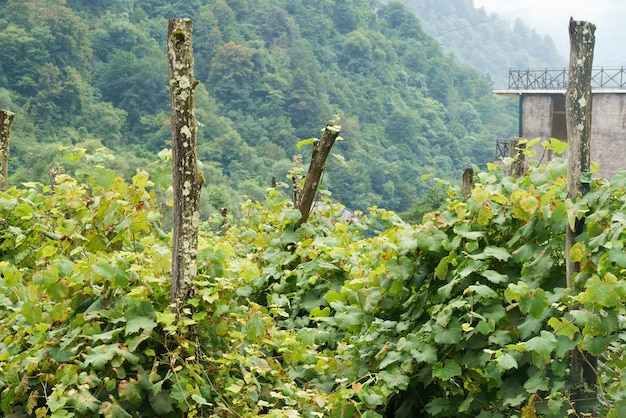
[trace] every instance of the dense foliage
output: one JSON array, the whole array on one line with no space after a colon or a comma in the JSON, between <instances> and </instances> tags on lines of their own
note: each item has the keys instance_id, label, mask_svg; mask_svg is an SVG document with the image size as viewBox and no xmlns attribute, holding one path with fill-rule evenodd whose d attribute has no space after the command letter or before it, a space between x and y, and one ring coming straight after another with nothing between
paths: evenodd
<instances>
[{"instance_id":1,"label":"dense foliage","mask_svg":"<svg viewBox=\"0 0 626 418\"><path fill-rule=\"evenodd\" d=\"M0 194L0 410L4 416L73 417L186 416L361 417L478 417L563 417L572 406L571 390L577 379L570 371L569 351L575 348L599 357L598 396L588 407L607 417L625 416L624 360L626 287L621 279L626 263L623 248L625 237L626 174L617 174L611 182L593 181L590 192L575 202L566 197L565 165L559 158L517 179L506 177L497 166L480 173L468 202L450 199L445 210L428 214L420 225L409 225L393 213L375 208L344 223L333 206L296 230L292 227L300 217L277 190L269 189L266 204L247 203L241 223L208 222L201 224L199 274L187 309L178 317L169 307L170 235L163 232L158 197L167 187L167 152L161 161L137 172L129 184L102 165L103 155L89 157L90 170L80 173L85 183L63 174L57 175L54 187L32 182ZM572 250L572 259L582 264L573 289L566 289L564 275L564 230L582 216L586 217L585 230ZM561 148L554 140L545 146Z\"/></svg>"},{"instance_id":2,"label":"dense foliage","mask_svg":"<svg viewBox=\"0 0 626 418\"><path fill-rule=\"evenodd\" d=\"M319 127L338 114L342 117L344 142L336 147L349 165L333 162L323 182L337 199L356 210L373 204L403 212L429 186L419 180L424 173L455 180L466 167L485 164L494 158L494 140L515 133L517 108L514 101L498 101L492 96L490 79L469 66L460 64L422 30L421 22L401 3L370 0L304 1L283 0L105 1L81 0L4 0L0 2L0 106L18 113L12 133L11 183L46 179L48 170L61 162L56 151L59 145L78 145L93 151L103 145L116 151L119 174L129 181L136 168L147 164L170 141L168 85L165 47L166 17L191 17L194 22L194 48L197 80L196 105L199 123L199 156L204 163L207 202L205 213L227 206L235 214L243 195L260 200L273 175L282 182L291 164L297 140L319 136Z\"/></svg>"},{"instance_id":3,"label":"dense foliage","mask_svg":"<svg viewBox=\"0 0 626 418\"><path fill-rule=\"evenodd\" d=\"M512 23L494 15L488 15L483 8L475 9L473 0L403 0L407 7L414 12L424 24L424 30L434 38L442 42L444 46L454 52L459 59L475 67L484 73L490 74L497 88L508 88L508 69L567 67L567 60L559 54L550 38L539 34L534 30L527 27L519 18ZM565 30L567 22L556 22Z\"/></svg>"}]
</instances>

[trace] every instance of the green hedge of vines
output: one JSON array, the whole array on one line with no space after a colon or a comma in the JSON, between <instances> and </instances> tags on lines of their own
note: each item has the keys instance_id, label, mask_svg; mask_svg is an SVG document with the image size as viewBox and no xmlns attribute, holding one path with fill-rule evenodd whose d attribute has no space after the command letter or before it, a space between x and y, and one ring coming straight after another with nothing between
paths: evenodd
<instances>
[{"instance_id":1,"label":"green hedge of vines","mask_svg":"<svg viewBox=\"0 0 626 418\"><path fill-rule=\"evenodd\" d=\"M562 417L572 412L577 376L571 372L570 353L575 349L598 357L597 395L577 404L579 416L593 412L609 417L626 416L624 306L626 286L622 278L626 263L626 174L618 174L610 181L592 181L590 193L574 202L567 198L564 162L558 158L518 179L505 176L497 166L480 173L468 202L457 200L453 189L446 210L426 215L421 225L406 224L394 213L375 208L346 224L333 209L316 215L301 228L293 230L299 215L280 192L270 189L266 203L249 203L242 208L243 218L224 231L212 219L200 225L199 272L194 295L181 315L172 314L169 304L170 236L164 230L159 198L166 186L163 162L138 172L129 184L97 163L79 180L62 174L54 187L32 182L0 194L0 409L3 416L64 417L254 417L537 417ZM585 215L585 231L572 250L571 257L582 264L573 289L565 289L564 245L565 227Z\"/></svg>"}]
</instances>

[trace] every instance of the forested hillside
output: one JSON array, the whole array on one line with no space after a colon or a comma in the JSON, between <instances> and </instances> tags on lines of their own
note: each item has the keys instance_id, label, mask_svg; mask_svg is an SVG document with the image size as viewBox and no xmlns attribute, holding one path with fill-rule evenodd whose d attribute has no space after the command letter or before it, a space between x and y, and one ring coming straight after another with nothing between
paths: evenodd
<instances>
[{"instance_id":1,"label":"forested hillside","mask_svg":"<svg viewBox=\"0 0 626 418\"><path fill-rule=\"evenodd\" d=\"M395 212L374 206L346 221L332 205L316 211L301 225L302 214L279 188L267 187L272 174L284 180L299 139L319 135L320 127L337 114L342 117L344 140L337 146L347 164L329 164L324 182L338 199L356 208L378 203L401 211L427 187L419 175L430 172L455 179L464 167L492 160L494 138L508 133L516 114L493 97L489 78L458 62L422 31L418 19L400 2L304 0L152 0L0 0L0 106L19 112L12 134L12 187L0 190L0 413L1 417L106 418L156 417L461 418L626 416L626 282L622 279L626 266L626 172L605 180L582 176L587 193L571 193L570 168L560 155L568 145L555 139L526 143L527 172L513 178L497 163L475 171L471 193L458 193L450 182L437 182L447 193L441 209L427 213L419 223L408 223ZM190 16L195 23L197 114L200 124L199 151L207 184L205 212L240 202L239 193L264 200L243 202L237 220L182 214L194 224L180 235L170 230L162 197L172 193L172 177L165 42L165 17ZM185 294L177 298L175 270L181 259L191 271L183 278ZM556 154L545 166L531 159L538 146ZM186 249L182 257L174 251L180 241Z\"/></svg>"},{"instance_id":2,"label":"forested hillside","mask_svg":"<svg viewBox=\"0 0 626 418\"><path fill-rule=\"evenodd\" d=\"M508 68L546 68L567 66L566 58L560 56L550 38L539 34L514 16L506 16L488 15L483 8L475 8L473 0L403 0L407 7L415 13L423 23L426 33L438 40L461 60L492 76L496 88L507 88Z\"/></svg>"},{"instance_id":3,"label":"forested hillside","mask_svg":"<svg viewBox=\"0 0 626 418\"><path fill-rule=\"evenodd\" d=\"M343 141L334 150L345 158L332 161L322 182L335 198L357 210L374 204L402 212L430 185L420 178L425 174L456 179L465 167L484 164L494 159L495 139L513 134L516 116L515 103L494 99L490 79L467 65L458 63L442 46L424 33L421 22L400 2L381 3L373 0L254 0L135 1L49 0L0 0L0 106L18 113L13 129L10 184L46 179L49 168L67 162L58 150L59 145L80 146L92 150L105 145L118 157L111 163L119 173L129 176L169 143L168 85L165 47L166 17L188 17L194 20L194 47L197 80L196 103L199 122L199 153L206 181L204 211L225 207L237 211L242 195L260 199L273 176L284 182L294 153L310 154L310 149L296 149L299 140L320 135L320 128L337 114L341 117Z\"/></svg>"}]
</instances>

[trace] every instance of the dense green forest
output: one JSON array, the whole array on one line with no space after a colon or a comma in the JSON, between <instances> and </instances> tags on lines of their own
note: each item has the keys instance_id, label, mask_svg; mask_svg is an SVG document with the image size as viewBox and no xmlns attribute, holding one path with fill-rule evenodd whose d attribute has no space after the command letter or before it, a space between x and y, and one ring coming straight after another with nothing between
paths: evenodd
<instances>
[{"instance_id":1,"label":"dense green forest","mask_svg":"<svg viewBox=\"0 0 626 418\"><path fill-rule=\"evenodd\" d=\"M494 159L496 138L505 138L515 132L516 103L494 99L491 80L445 51L439 43L425 34L419 20L400 2L383 3L371 0L305 1L268 0L118 1L56 0L42 1L6 0L1 2L0 37L0 107L17 112L12 137L10 184L46 179L49 168L69 164L58 150L59 145L82 147L92 151L104 146L114 150L115 159L109 164L127 178L169 144L169 107L165 39L166 17L191 17L194 22L194 50L197 76L196 103L199 124L199 152L206 182L204 212L227 206L235 214L243 197L261 199L273 176L284 182L294 153L310 153L307 149L298 150L295 145L302 139L319 136L320 128L336 115L341 117L343 141L338 144L323 181L334 198L356 210L376 205L399 211L404 211L433 184L421 179L424 174L456 180L464 168L474 165L483 166Z\"/></svg>"},{"instance_id":2,"label":"dense green forest","mask_svg":"<svg viewBox=\"0 0 626 418\"><path fill-rule=\"evenodd\" d=\"M529 28L518 18L510 25L504 18L487 14L483 8L475 9L473 0L403 0L407 7L417 15L423 24L424 30L450 50L461 60L490 75L494 81L496 88L506 88L508 84L508 69L513 68L542 68L565 67L568 63L557 51L551 39ZM564 29L566 22L562 22Z\"/></svg>"}]
</instances>

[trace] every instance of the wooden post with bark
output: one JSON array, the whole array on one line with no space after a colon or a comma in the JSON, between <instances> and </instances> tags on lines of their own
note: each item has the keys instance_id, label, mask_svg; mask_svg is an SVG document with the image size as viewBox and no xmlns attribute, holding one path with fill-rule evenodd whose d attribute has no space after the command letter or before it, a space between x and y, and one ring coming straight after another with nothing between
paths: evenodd
<instances>
[{"instance_id":1,"label":"wooden post with bark","mask_svg":"<svg viewBox=\"0 0 626 418\"><path fill-rule=\"evenodd\" d=\"M7 187L9 152L9 141L12 123L15 115L15 113L4 110L0 110L0 191L6 191Z\"/></svg>"},{"instance_id":2,"label":"wooden post with bark","mask_svg":"<svg viewBox=\"0 0 626 418\"><path fill-rule=\"evenodd\" d=\"M193 91L197 83L193 75L192 34L192 22L188 19L169 19L168 23L167 36L167 44L169 67L172 143L174 214L172 259L172 283L170 297L171 303L178 307L192 295L191 285L197 274L197 254L200 194L203 178L198 169L196 139L196 124Z\"/></svg>"},{"instance_id":3,"label":"wooden post with bark","mask_svg":"<svg viewBox=\"0 0 626 418\"><path fill-rule=\"evenodd\" d=\"M509 157L513 159L513 160L508 170L508 174L513 177L519 177L523 176L526 170L526 156L525 152L526 144L521 138L510 138L509 143Z\"/></svg>"},{"instance_id":4,"label":"wooden post with bark","mask_svg":"<svg viewBox=\"0 0 626 418\"><path fill-rule=\"evenodd\" d=\"M302 156L303 155L299 154L294 155L292 167L289 174L292 181L292 202L296 208L299 206L302 192L302 183L303 177L302 172Z\"/></svg>"},{"instance_id":5,"label":"wooden post with bark","mask_svg":"<svg viewBox=\"0 0 626 418\"><path fill-rule=\"evenodd\" d=\"M325 167L328 156L335 141L339 135L341 128L339 125L328 124L324 129L323 133L320 139L315 141L311 161L299 199L299 202L296 207L300 210L302 217L296 224L296 229L307 221L319 184L320 179Z\"/></svg>"},{"instance_id":6,"label":"wooden post with bark","mask_svg":"<svg viewBox=\"0 0 626 418\"><path fill-rule=\"evenodd\" d=\"M569 69L569 80L566 91L566 120L568 140L568 197L573 200L578 199L590 190L588 182L582 180L583 176L590 173L591 112L592 101L591 90L592 68L595 42L595 25L588 22L570 19L569 32L571 47ZM572 373L580 378L579 387L572 394L575 410L571 416L580 416L580 405L587 399L595 399L596 395L597 365L597 358L574 349L571 353ZM573 280L575 275L580 272L580 263L571 261L569 256L576 237L582 233L585 220L581 218L576 220L573 230L568 224L566 228L566 249L565 253L567 286L570 290L574 288Z\"/></svg>"},{"instance_id":7,"label":"wooden post with bark","mask_svg":"<svg viewBox=\"0 0 626 418\"><path fill-rule=\"evenodd\" d=\"M465 202L470 198L474 185L474 172L472 168L465 168L462 178L462 192L463 198Z\"/></svg>"}]
</instances>

